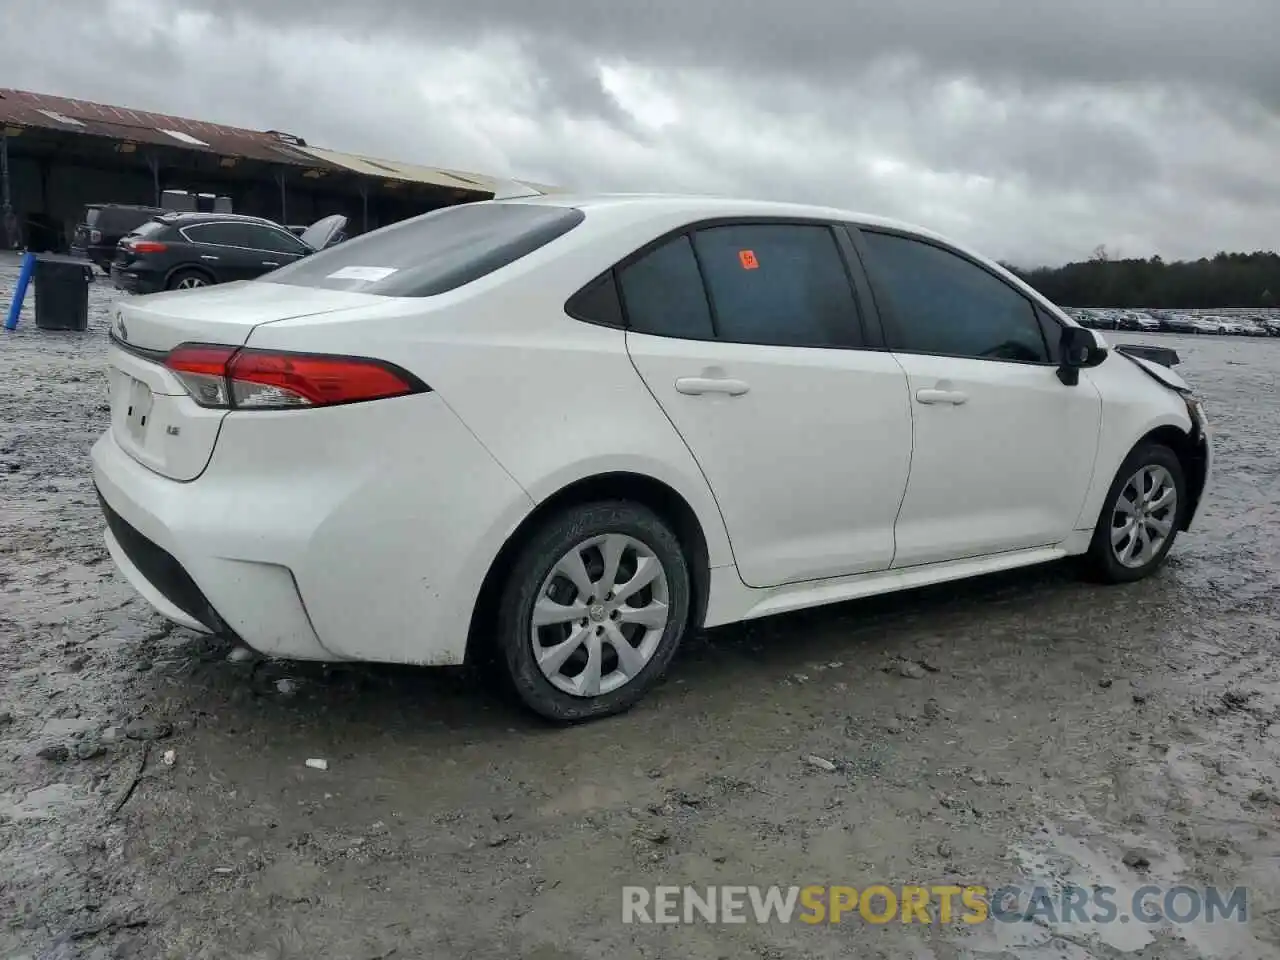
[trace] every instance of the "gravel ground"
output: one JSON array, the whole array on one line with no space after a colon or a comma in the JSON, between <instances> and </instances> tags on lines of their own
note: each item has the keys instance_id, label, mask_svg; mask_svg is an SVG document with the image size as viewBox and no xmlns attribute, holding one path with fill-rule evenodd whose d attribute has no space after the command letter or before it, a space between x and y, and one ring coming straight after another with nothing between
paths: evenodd
<instances>
[{"instance_id":1,"label":"gravel ground","mask_svg":"<svg viewBox=\"0 0 1280 960\"><path fill-rule=\"evenodd\" d=\"M102 542L86 454L107 421L103 359L110 288L95 283L88 334L41 332L28 312L0 349L0 831L0 958L327 958L498 957L536 960L831 957L896 958L1280 957L1280 676L1276 651L1280 594L1279 341L1170 337L1217 426L1220 467L1208 511L1155 578L1127 588L1092 588L1057 566L712 631L690 639L665 683L629 715L569 730L545 728L509 706L463 672L228 662L226 645L166 626L113 570ZM1124 896L1143 883L1249 887L1249 922L1184 925L1029 923L839 924L623 925L623 884L1033 884L1110 884ZM16 269L0 261L0 301L7 304Z\"/></svg>"}]
</instances>

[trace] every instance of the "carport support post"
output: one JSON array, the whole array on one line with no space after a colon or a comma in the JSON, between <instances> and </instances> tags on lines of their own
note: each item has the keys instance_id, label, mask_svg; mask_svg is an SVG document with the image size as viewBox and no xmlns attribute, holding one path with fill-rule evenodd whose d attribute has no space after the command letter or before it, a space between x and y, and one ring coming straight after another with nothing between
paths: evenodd
<instances>
[{"instance_id":1,"label":"carport support post","mask_svg":"<svg viewBox=\"0 0 1280 960\"><path fill-rule=\"evenodd\" d=\"M6 249L15 244L15 238L9 235L9 225L12 219L10 176L8 146L8 134L0 131L0 241Z\"/></svg>"},{"instance_id":2,"label":"carport support post","mask_svg":"<svg viewBox=\"0 0 1280 960\"><path fill-rule=\"evenodd\" d=\"M280 187L281 211L280 223L283 225L288 225L287 208L287 201L286 178L285 171L282 169L277 171L276 178Z\"/></svg>"},{"instance_id":3,"label":"carport support post","mask_svg":"<svg viewBox=\"0 0 1280 960\"><path fill-rule=\"evenodd\" d=\"M158 207L162 206L161 202L162 196L159 173L160 169L158 158L153 155L148 155L147 159L147 163L153 178L154 204Z\"/></svg>"}]
</instances>

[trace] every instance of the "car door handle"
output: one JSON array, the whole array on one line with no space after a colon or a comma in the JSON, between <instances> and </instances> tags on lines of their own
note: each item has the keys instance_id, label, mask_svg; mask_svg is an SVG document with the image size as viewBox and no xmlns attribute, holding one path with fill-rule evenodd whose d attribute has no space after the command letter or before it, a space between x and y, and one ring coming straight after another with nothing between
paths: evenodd
<instances>
[{"instance_id":1,"label":"car door handle","mask_svg":"<svg viewBox=\"0 0 1280 960\"><path fill-rule=\"evenodd\" d=\"M263 261L261 265L265 266L276 267L280 265L278 262L270 261Z\"/></svg>"},{"instance_id":2,"label":"car door handle","mask_svg":"<svg viewBox=\"0 0 1280 960\"><path fill-rule=\"evenodd\" d=\"M745 382L740 380L727 378L693 377L682 377L675 380L675 388L679 393L693 396L713 393L726 394L730 396L739 396L748 392L750 386Z\"/></svg>"},{"instance_id":3,"label":"car door handle","mask_svg":"<svg viewBox=\"0 0 1280 960\"><path fill-rule=\"evenodd\" d=\"M212 261L218 261L219 257L211 255L201 255L201 260Z\"/></svg>"},{"instance_id":4,"label":"car door handle","mask_svg":"<svg viewBox=\"0 0 1280 960\"><path fill-rule=\"evenodd\" d=\"M915 395L918 402L922 404L942 404L961 405L968 401L968 395L959 391L926 388L918 390Z\"/></svg>"}]
</instances>

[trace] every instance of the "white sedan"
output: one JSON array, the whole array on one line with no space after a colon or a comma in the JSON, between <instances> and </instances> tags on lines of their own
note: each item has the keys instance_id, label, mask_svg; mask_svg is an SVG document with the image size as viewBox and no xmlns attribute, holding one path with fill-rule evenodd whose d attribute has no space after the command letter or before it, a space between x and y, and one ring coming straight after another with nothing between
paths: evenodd
<instances>
[{"instance_id":1,"label":"white sedan","mask_svg":"<svg viewBox=\"0 0 1280 960\"><path fill-rule=\"evenodd\" d=\"M1180 377L1159 363L1115 350L995 263L929 232L845 210L697 198L553 196L455 206L372 232L253 281L125 299L115 306L109 353L112 423L91 452L112 558L138 591L175 623L236 638L267 656L448 665L485 655L532 710L560 722L605 715L630 707L659 678L688 630L1081 555L1102 581L1134 581L1153 572L1197 512L1211 471L1211 446L1200 405Z\"/></svg>"}]
</instances>

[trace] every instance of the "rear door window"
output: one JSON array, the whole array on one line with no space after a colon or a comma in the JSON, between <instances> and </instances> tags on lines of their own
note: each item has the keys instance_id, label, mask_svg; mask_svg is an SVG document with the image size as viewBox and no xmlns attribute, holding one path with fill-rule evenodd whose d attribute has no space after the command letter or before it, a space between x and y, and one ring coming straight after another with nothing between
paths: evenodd
<instances>
[{"instance_id":1,"label":"rear door window","mask_svg":"<svg viewBox=\"0 0 1280 960\"><path fill-rule=\"evenodd\" d=\"M189 240L194 243L224 246L248 246L245 241L249 238L244 235L237 225L226 223L207 223L188 226L181 229L181 233Z\"/></svg>"},{"instance_id":2,"label":"rear door window","mask_svg":"<svg viewBox=\"0 0 1280 960\"><path fill-rule=\"evenodd\" d=\"M576 208L537 204L480 202L457 205L373 231L328 248L275 271L258 281L403 297L426 297L453 290L514 262L562 236L583 221L585 215Z\"/></svg>"},{"instance_id":3,"label":"rear door window","mask_svg":"<svg viewBox=\"0 0 1280 960\"><path fill-rule=\"evenodd\" d=\"M696 230L694 243L712 305L719 339L733 342L779 346L862 347L861 328L852 284L831 227L820 225L774 223L719 226Z\"/></svg>"},{"instance_id":4,"label":"rear door window","mask_svg":"<svg viewBox=\"0 0 1280 960\"><path fill-rule=\"evenodd\" d=\"M637 332L687 339L711 340L714 336L711 314L693 246L687 235L680 235L647 252L618 271L619 284L628 324Z\"/></svg>"}]
</instances>

